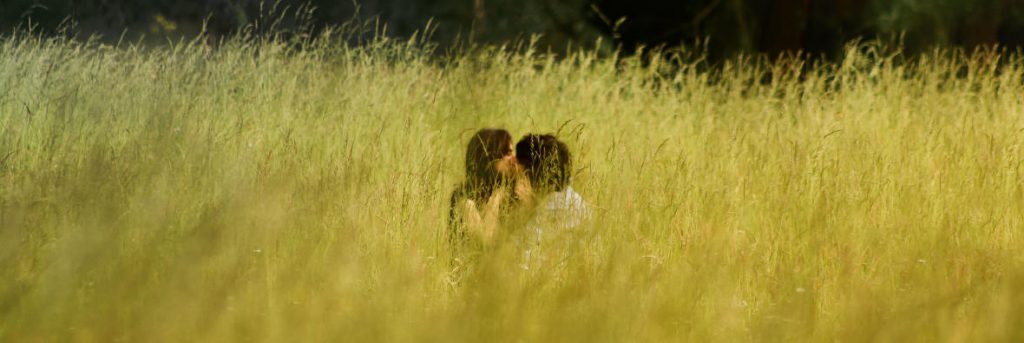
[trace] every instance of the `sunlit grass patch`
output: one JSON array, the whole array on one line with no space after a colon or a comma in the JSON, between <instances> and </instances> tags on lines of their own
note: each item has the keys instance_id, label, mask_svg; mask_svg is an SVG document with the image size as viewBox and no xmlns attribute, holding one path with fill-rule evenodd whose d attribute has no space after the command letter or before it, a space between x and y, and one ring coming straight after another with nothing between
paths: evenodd
<instances>
[{"instance_id":1,"label":"sunlit grass patch","mask_svg":"<svg viewBox=\"0 0 1024 343\"><path fill-rule=\"evenodd\" d=\"M442 57L419 44L385 41L352 47L326 39L296 45L272 40L229 40L214 48L198 41L148 49L28 37L7 37L0 44L0 340L158 341L201 340L459 340L463 341L784 340L1015 340L1021 337L1023 200L1021 180L1024 76L1020 55L942 51L922 57L889 55L873 45L853 46L841 64L741 59L717 66L683 60L648 61L580 52L558 58L528 50L481 48ZM515 134L556 132L571 146L578 169L573 185L594 208L595 226L589 231L546 240L541 250L549 258L537 268L519 268L519 252L499 249L468 264L451 253L445 235L448 195L459 180L465 139L479 127L505 127Z\"/></svg>"}]
</instances>

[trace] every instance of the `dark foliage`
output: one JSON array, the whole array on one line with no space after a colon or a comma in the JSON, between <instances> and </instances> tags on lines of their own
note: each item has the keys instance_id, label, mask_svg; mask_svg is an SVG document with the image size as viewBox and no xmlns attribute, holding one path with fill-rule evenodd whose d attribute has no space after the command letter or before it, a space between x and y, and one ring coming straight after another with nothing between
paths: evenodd
<instances>
[{"instance_id":1,"label":"dark foliage","mask_svg":"<svg viewBox=\"0 0 1024 343\"><path fill-rule=\"evenodd\" d=\"M935 45L955 45L968 47L989 44L1017 47L1024 45L1024 2L1012 0L975 1L971 0L945 0L923 1L897 0L570 0L365 0L357 1L317 0L212 0L177 1L170 0L0 0L0 33L31 25L38 31L48 33L71 32L81 35L101 34L107 39L148 37L158 39L196 35L204 28L212 36L228 35L244 29L259 33L274 30L313 32L320 28L357 20L377 24L367 34L383 32L396 37L409 37L432 22L432 38L443 45L466 39L482 42L500 42L541 33L540 45L558 49L573 41L588 47L600 36L627 51L634 51L641 46L671 46L704 42L712 57L727 57L739 52L761 52L771 54L800 50L816 55L836 56L846 42L856 38L899 40L911 51L920 51Z\"/></svg>"}]
</instances>

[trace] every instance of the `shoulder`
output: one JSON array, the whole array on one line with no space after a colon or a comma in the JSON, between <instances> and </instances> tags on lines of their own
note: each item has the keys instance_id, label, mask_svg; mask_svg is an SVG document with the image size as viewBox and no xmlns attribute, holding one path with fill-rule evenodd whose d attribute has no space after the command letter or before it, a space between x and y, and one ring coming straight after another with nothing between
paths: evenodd
<instances>
[{"instance_id":1,"label":"shoulder","mask_svg":"<svg viewBox=\"0 0 1024 343\"><path fill-rule=\"evenodd\" d=\"M563 220L569 221L569 226L574 226L591 218L592 215L589 206L582 196L570 187L558 192L553 194L546 200L545 209L548 214L559 217Z\"/></svg>"},{"instance_id":2,"label":"shoulder","mask_svg":"<svg viewBox=\"0 0 1024 343\"><path fill-rule=\"evenodd\" d=\"M574 218L578 221L578 224L591 221L593 214L588 204L580 194L576 192L570 187L567 190L568 196L569 210Z\"/></svg>"},{"instance_id":3,"label":"shoulder","mask_svg":"<svg viewBox=\"0 0 1024 343\"><path fill-rule=\"evenodd\" d=\"M571 186L570 186L565 189L562 201L567 208L576 210L577 209L583 209L588 207L587 203L580 194L575 191Z\"/></svg>"}]
</instances>

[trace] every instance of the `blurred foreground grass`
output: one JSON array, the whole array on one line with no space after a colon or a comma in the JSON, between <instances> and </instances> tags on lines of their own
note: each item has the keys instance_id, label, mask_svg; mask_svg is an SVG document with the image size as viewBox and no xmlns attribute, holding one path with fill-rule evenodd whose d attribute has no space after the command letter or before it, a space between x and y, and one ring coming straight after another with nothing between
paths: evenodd
<instances>
[{"instance_id":1,"label":"blurred foreground grass","mask_svg":"<svg viewBox=\"0 0 1024 343\"><path fill-rule=\"evenodd\" d=\"M188 43L145 49L20 36L0 40L0 341L639 341L678 340L963 341L1024 339L1024 240L1024 151L1024 60L1018 55L940 51L921 57L900 56L871 45L853 46L840 64L815 64L796 58L769 63L745 58L711 69L696 63L572 54L561 60L526 50L484 48L438 57L420 44L380 40L353 48L321 39L296 46L272 41L234 39L217 48ZM460 178L464 142L477 127L506 127L515 134L558 131L574 151L579 168L574 187L596 208L594 230L544 244L545 251L563 261L523 270L515 253L496 251L470 268L453 260L444 236L448 193Z\"/></svg>"}]
</instances>

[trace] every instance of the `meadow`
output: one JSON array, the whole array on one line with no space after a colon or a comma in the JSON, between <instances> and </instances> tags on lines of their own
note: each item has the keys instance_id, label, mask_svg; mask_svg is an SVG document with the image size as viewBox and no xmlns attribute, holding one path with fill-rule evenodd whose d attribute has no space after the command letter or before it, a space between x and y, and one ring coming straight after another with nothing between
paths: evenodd
<instances>
[{"instance_id":1,"label":"meadow","mask_svg":"<svg viewBox=\"0 0 1024 343\"><path fill-rule=\"evenodd\" d=\"M830 63L795 57L773 60L744 57L713 65L686 51L649 59L571 50L555 56L523 44L506 47L470 47L443 54L424 42L377 39L350 46L329 37L296 42L239 37L212 46L203 40L173 42L159 48L19 35L0 39L0 342L320 341L1018 341L1024 338L1024 150L1024 57L1013 52L942 50L914 57L873 43L852 44L840 62ZM504 126L517 137L529 132L558 133L576 155L575 187L595 209L593 226L544 245L544 252L560 261L523 270L512 253L497 248L470 266L453 256L445 235L449 193L461 179L465 142L475 129Z\"/></svg>"}]
</instances>

